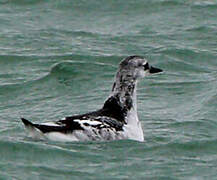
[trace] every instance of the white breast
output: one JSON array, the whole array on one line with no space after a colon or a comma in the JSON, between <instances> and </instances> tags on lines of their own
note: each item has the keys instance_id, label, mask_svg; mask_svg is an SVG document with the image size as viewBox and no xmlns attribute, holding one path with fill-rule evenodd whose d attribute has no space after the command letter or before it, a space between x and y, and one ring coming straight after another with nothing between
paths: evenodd
<instances>
[{"instance_id":1,"label":"white breast","mask_svg":"<svg viewBox=\"0 0 217 180\"><path fill-rule=\"evenodd\" d=\"M128 113L127 120L127 124L123 126L125 127L123 128L125 133L124 133L127 138L130 139L138 141L144 141L144 136L141 124L138 118L137 113L136 111L132 110Z\"/></svg>"}]
</instances>

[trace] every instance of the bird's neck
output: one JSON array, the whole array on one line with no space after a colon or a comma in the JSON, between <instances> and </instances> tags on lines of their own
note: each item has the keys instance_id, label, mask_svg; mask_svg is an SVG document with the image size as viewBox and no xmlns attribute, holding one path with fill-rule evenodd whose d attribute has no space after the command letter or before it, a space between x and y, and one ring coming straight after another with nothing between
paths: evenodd
<instances>
[{"instance_id":1,"label":"bird's neck","mask_svg":"<svg viewBox=\"0 0 217 180\"><path fill-rule=\"evenodd\" d=\"M111 94L107 100L106 100L102 109L103 115L109 116L118 120L118 121L122 122L126 124L128 123L129 116L135 116L135 118L130 118L133 119L138 119L137 116L137 106L136 89L137 83L136 79L133 79L131 75L127 74L123 75L124 74L120 75L118 71L116 78L116 79L114 84L112 90Z\"/></svg>"},{"instance_id":2,"label":"bird's neck","mask_svg":"<svg viewBox=\"0 0 217 180\"><path fill-rule=\"evenodd\" d=\"M133 79L129 78L130 79L117 79L115 83L113 85L111 96L112 96L119 100L120 105L125 108L129 111L132 110L137 111L137 100L136 93L137 85L137 81Z\"/></svg>"}]
</instances>

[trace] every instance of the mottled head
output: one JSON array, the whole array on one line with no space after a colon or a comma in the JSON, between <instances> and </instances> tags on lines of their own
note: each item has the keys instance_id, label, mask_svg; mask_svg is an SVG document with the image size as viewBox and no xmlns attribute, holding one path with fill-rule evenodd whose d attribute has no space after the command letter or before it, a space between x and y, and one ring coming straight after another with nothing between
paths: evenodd
<instances>
[{"instance_id":1,"label":"mottled head","mask_svg":"<svg viewBox=\"0 0 217 180\"><path fill-rule=\"evenodd\" d=\"M119 76L123 76L128 79L133 79L135 80L139 78L142 78L150 74L152 74L162 72L162 70L149 65L149 64L147 61L147 60L140 56L130 56L126 58L120 63L118 73Z\"/></svg>"},{"instance_id":2,"label":"mottled head","mask_svg":"<svg viewBox=\"0 0 217 180\"><path fill-rule=\"evenodd\" d=\"M150 66L146 59L142 57L138 56L130 56L121 61L121 62L115 78L115 81L112 88L112 95L106 102L104 106L104 107L108 108L108 105L112 106L116 107L115 106L114 104L111 105L111 97L120 107L117 108L117 105L115 111L119 108L123 111L122 114L126 115L128 111L130 111L133 106L135 111L137 106L136 103L136 89L137 79L144 77L150 74L162 72L162 70L154 67Z\"/></svg>"}]
</instances>

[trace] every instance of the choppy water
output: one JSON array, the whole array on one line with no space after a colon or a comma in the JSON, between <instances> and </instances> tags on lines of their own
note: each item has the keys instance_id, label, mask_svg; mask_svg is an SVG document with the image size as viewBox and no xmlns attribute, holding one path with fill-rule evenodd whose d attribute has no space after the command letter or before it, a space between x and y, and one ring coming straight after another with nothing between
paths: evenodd
<instances>
[{"instance_id":1,"label":"choppy water","mask_svg":"<svg viewBox=\"0 0 217 180\"><path fill-rule=\"evenodd\" d=\"M44 1L36 0L0 0L0 179L131 179L217 179L217 48L217 0L138 0L134 1L78 0L73 1L61 0L48 0ZM71 114L86 112L100 108L105 98L109 94L116 68L122 58L134 54L146 56L151 63L164 70L163 74L147 78L140 82L138 93L138 106L139 116L143 126L145 138L144 143L127 140L123 141L105 142L63 143L35 141L26 137L23 126L19 118L24 117L35 122L44 122L50 120L56 120Z\"/></svg>"}]
</instances>

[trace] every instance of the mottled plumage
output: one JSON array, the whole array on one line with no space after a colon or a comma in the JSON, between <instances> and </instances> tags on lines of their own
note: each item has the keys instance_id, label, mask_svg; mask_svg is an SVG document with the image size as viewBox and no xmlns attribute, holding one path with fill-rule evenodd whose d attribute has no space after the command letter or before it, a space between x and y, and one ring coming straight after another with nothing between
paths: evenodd
<instances>
[{"instance_id":1,"label":"mottled plumage","mask_svg":"<svg viewBox=\"0 0 217 180\"><path fill-rule=\"evenodd\" d=\"M54 122L38 124L34 124L27 120L23 118L22 119L23 122L31 136L37 138L45 138L53 140L70 141L100 140L108 140L127 139L131 139L140 141L144 140L143 132L137 115L136 92L136 87L138 79L152 73L162 72L162 70L149 66L148 62L143 58L139 56L129 56L120 63L119 68L115 77L115 81L112 88L112 92L105 102L102 108L96 111L80 115L76 115L64 118L64 119Z\"/></svg>"}]
</instances>

